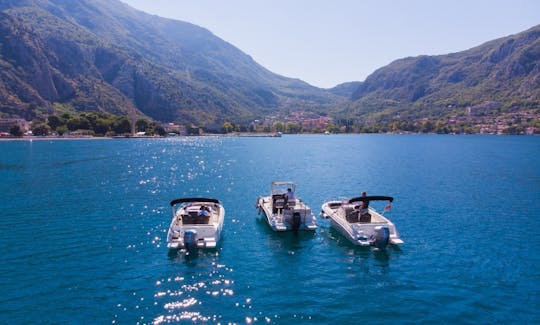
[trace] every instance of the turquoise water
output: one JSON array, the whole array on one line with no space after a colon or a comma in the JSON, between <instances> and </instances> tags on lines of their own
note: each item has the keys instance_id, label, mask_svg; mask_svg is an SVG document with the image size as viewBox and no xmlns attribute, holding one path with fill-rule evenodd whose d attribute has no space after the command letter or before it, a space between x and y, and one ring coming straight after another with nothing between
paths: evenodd
<instances>
[{"instance_id":1,"label":"turquoise water","mask_svg":"<svg viewBox=\"0 0 540 325\"><path fill-rule=\"evenodd\" d=\"M540 323L540 286L540 137L508 136L371 135L309 136L273 138L229 138L219 137L160 139L131 139L80 141L26 141L0 142L0 183L2 215L0 219L0 323L242 323L379 323ZM395 199L390 216L405 242L401 249L382 251L353 247L329 226L328 220L319 219L320 228L313 234L278 234L271 231L254 209L257 197L268 193L271 180L286 179L298 181L298 195L317 213L325 200L358 196L364 189L369 194L392 195ZM169 200L194 195L216 197L225 205L226 217L220 249L189 255L168 254L165 241L170 218Z\"/></svg>"}]
</instances>

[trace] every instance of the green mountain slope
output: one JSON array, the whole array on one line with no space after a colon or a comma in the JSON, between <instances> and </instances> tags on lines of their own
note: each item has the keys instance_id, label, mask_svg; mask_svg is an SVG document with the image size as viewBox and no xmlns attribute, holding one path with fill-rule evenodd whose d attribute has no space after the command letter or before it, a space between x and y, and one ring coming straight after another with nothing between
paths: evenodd
<instances>
[{"instance_id":1,"label":"green mountain slope","mask_svg":"<svg viewBox=\"0 0 540 325\"><path fill-rule=\"evenodd\" d=\"M489 42L466 51L445 55L412 57L396 60L387 66L377 70L358 86L351 96L352 105L339 113L360 116L367 120L374 121L378 120L436 118L460 114L465 112L498 115L508 112L529 111L538 118L540 106L540 25L524 32Z\"/></svg>"},{"instance_id":2,"label":"green mountain slope","mask_svg":"<svg viewBox=\"0 0 540 325\"><path fill-rule=\"evenodd\" d=\"M0 52L0 63L3 67L0 88L0 112L10 116L37 117L52 112L55 108L63 107L79 111L94 110L136 115L144 114L158 120L219 124L226 120L247 121L262 116L292 109L310 109L323 110L339 100L340 96L298 80L283 77L266 70L241 51L202 28L188 23L166 19L139 12L116 0L0 0L2 38Z\"/></svg>"},{"instance_id":3,"label":"green mountain slope","mask_svg":"<svg viewBox=\"0 0 540 325\"><path fill-rule=\"evenodd\" d=\"M482 129L485 125L536 126L540 131L540 25L518 34L495 40L462 52L445 55L411 57L397 60L373 73L363 82L348 82L329 89L320 89L297 79L287 78L273 73L256 63L252 58L203 28L184 22L161 18L138 11L116 0L0 0L0 117L17 117L45 119L48 114L60 111L101 111L134 118L147 116L159 121L202 124L218 130L225 121L246 125L255 119L265 120L270 125L278 120L299 122L302 118L316 120L320 115L334 118L333 130L343 127L349 131L361 131L375 125L370 131L434 130L428 123L438 123L440 129L458 133L465 126L474 131ZM461 126L446 128L453 123Z\"/></svg>"}]
</instances>

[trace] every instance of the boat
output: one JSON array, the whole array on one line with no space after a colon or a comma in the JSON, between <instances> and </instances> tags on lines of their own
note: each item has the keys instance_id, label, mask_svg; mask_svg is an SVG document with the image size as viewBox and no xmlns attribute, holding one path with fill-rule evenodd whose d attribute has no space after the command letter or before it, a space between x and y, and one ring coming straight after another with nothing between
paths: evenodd
<instances>
[{"instance_id":1,"label":"boat","mask_svg":"<svg viewBox=\"0 0 540 325\"><path fill-rule=\"evenodd\" d=\"M330 219L331 226L339 232L355 245L364 246L371 246L379 248L386 248L388 244L397 245L404 244L400 238L395 226L390 220L383 216L384 211L380 213L376 211L371 207L365 207L372 201L389 201L384 210L389 210L394 198L387 196L362 196L348 199L343 201L331 201L325 202L322 206L321 216Z\"/></svg>"},{"instance_id":2,"label":"boat","mask_svg":"<svg viewBox=\"0 0 540 325\"><path fill-rule=\"evenodd\" d=\"M275 231L294 231L295 233L299 230L303 230L314 231L317 227L316 219L311 210L301 199L296 197L296 193L297 183L290 181L273 181L271 184L270 195L257 198L256 208L265 215L268 225Z\"/></svg>"},{"instance_id":3,"label":"boat","mask_svg":"<svg viewBox=\"0 0 540 325\"><path fill-rule=\"evenodd\" d=\"M215 248L219 242L224 221L225 213L224 208L216 198L180 198L171 201L172 219L167 236L167 247L170 249L186 249L190 250L200 248Z\"/></svg>"}]
</instances>

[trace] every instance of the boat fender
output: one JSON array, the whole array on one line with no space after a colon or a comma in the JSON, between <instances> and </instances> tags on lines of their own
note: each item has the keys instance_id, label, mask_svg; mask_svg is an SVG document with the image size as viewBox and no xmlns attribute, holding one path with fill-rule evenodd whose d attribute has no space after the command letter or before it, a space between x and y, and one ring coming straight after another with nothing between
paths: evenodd
<instances>
[{"instance_id":1,"label":"boat fender","mask_svg":"<svg viewBox=\"0 0 540 325\"><path fill-rule=\"evenodd\" d=\"M374 228L374 232L372 236L370 241L372 246L376 247L380 249L385 248L388 244L390 235L388 227L380 226Z\"/></svg>"},{"instance_id":2,"label":"boat fender","mask_svg":"<svg viewBox=\"0 0 540 325\"><path fill-rule=\"evenodd\" d=\"M184 232L184 244L186 249L191 250L197 248L197 234L196 230L193 230L189 229Z\"/></svg>"},{"instance_id":3,"label":"boat fender","mask_svg":"<svg viewBox=\"0 0 540 325\"><path fill-rule=\"evenodd\" d=\"M260 215L263 210L263 208L264 200L259 196L257 200L256 207L257 210L258 208L258 215ZM261 202L262 199L262 204Z\"/></svg>"}]
</instances>

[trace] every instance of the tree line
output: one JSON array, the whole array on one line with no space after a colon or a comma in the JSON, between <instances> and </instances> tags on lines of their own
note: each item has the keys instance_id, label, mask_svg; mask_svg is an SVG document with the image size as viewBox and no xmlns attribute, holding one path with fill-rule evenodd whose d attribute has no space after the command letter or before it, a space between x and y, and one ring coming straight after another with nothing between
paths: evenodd
<instances>
[{"instance_id":1,"label":"tree line","mask_svg":"<svg viewBox=\"0 0 540 325\"><path fill-rule=\"evenodd\" d=\"M348 119L346 120L336 120L335 123L329 123L322 127L307 127L295 122L285 122L277 121L270 125L251 125L247 126L238 123L228 122L223 123L221 132L225 133L236 132L244 132L246 131L264 133L271 132L280 132L288 134L303 133L323 133L327 132L332 133L437 133L441 134L460 133L465 133L469 134L480 132L474 125L463 123L450 124L442 120L432 121L428 120L420 122L403 121L375 122L367 124L360 124ZM512 131L521 131L512 129Z\"/></svg>"},{"instance_id":2,"label":"tree line","mask_svg":"<svg viewBox=\"0 0 540 325\"><path fill-rule=\"evenodd\" d=\"M45 122L34 121L31 128L33 135L40 136L54 134L60 135L71 134L75 133L79 135L100 136L128 136L132 134L132 123L126 116L118 116L110 113L96 112L72 113L67 112L57 115L53 114L48 116ZM158 135L162 136L166 134L165 130L159 123L141 118L136 120L133 126L135 132L145 132L146 135Z\"/></svg>"}]
</instances>

